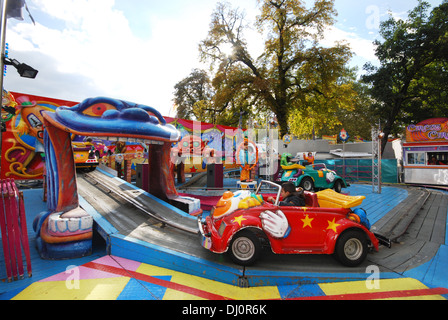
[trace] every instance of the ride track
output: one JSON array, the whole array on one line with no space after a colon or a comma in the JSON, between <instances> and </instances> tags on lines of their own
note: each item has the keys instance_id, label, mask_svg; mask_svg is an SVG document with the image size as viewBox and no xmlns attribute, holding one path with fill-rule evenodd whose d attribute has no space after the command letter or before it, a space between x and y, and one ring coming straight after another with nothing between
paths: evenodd
<instances>
[{"instance_id":1,"label":"ride track","mask_svg":"<svg viewBox=\"0 0 448 320\"><path fill-rule=\"evenodd\" d=\"M107 179L96 171L84 175L83 178L87 180L94 185L97 185L101 188L105 189L133 205L138 209L152 218L163 224L162 227L169 226L189 233L196 234L198 233L198 228L195 220L189 219L184 216L180 215L178 211L171 209L160 201L158 201L149 197L145 197L146 201L140 197L141 192L130 187L123 183L116 184L117 180L111 179Z\"/></svg>"},{"instance_id":2,"label":"ride track","mask_svg":"<svg viewBox=\"0 0 448 320\"><path fill-rule=\"evenodd\" d=\"M124 257L146 262L222 282L240 286L262 286L283 283L311 283L332 281L336 279L353 280L365 279L369 274L367 268L371 265L377 265L384 279L400 277L403 273L432 259L443 242L446 230L439 227L445 225L448 202L448 195L431 191L429 195L424 189L408 188L409 196L381 219L377 220L374 226L377 232L385 231L393 235L396 228L408 230L396 237L391 249L382 246L379 253L369 254L365 262L356 268L342 267L332 256L322 255L274 255L268 247L264 249L261 260L253 267L241 267L233 264L227 255L216 255L201 247L197 229L196 217L180 213L177 209L122 180L104 173L98 168L95 172L77 175L79 195L104 219L110 223L115 231L127 244L119 244L120 248L115 248L113 243L108 251L118 256L115 250L122 250ZM146 251L146 246L154 248L156 255L152 250ZM395 228L389 227L393 223Z\"/></svg>"}]
</instances>

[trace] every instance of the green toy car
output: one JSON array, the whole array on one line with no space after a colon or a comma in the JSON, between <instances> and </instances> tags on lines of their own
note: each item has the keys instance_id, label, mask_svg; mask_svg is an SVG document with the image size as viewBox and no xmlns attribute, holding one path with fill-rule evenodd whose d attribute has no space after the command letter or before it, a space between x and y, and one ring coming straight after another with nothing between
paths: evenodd
<instances>
[{"instance_id":1,"label":"green toy car","mask_svg":"<svg viewBox=\"0 0 448 320\"><path fill-rule=\"evenodd\" d=\"M350 185L341 176L337 175L335 171L326 168L326 165L322 163L316 164L310 164L307 162L303 162L302 164L290 162L291 154L283 154L281 160L281 169L275 181L280 184L287 182L293 182L298 187L302 187L304 190L309 191L324 189L333 189L340 194L342 188L346 188Z\"/></svg>"}]
</instances>

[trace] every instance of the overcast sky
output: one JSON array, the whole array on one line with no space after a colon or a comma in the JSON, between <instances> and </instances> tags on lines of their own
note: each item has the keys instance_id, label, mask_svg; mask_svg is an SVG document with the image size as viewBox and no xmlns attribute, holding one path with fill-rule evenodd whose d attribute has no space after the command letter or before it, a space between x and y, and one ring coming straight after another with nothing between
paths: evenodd
<instances>
[{"instance_id":1,"label":"overcast sky","mask_svg":"<svg viewBox=\"0 0 448 320\"><path fill-rule=\"evenodd\" d=\"M207 37L212 14L219 0L167 0L163 1L147 0L25 0L37 25L31 22L27 12L23 10L24 20L8 19L6 41L9 46L9 57L31 65L40 72L35 80L21 78L13 68L9 66L3 86L7 90L79 102L89 97L104 96L126 100L155 107L165 116L175 116L172 109L174 85L189 75L193 68L208 68L199 63L198 43ZM361 69L366 61L375 62L373 40L379 39L378 32L379 21L387 19L389 12L398 18L407 18L407 12L417 6L418 0L336 0L337 22L327 33L326 39L321 45L330 45L337 40L347 40L355 54L351 64ZM259 13L256 0L228 0L235 7L245 10L249 22ZM258 56L262 47L262 38L255 32L246 35L253 57ZM443 0L430 0L432 7L440 5Z\"/></svg>"}]
</instances>

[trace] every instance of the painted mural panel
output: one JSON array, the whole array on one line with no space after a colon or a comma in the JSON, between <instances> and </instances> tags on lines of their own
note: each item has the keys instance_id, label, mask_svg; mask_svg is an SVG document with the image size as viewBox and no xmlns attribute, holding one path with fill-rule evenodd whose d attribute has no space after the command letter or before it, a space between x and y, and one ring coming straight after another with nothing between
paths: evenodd
<instances>
[{"instance_id":1,"label":"painted mural panel","mask_svg":"<svg viewBox=\"0 0 448 320\"><path fill-rule=\"evenodd\" d=\"M1 179L8 178L13 178L18 180L33 179L42 179L44 170L43 129L43 121L42 112L47 111L53 112L58 107L62 105L72 106L78 103L74 102L41 97L13 92L4 92L4 103L8 108L2 111L2 118L6 131L2 133L1 175Z\"/></svg>"},{"instance_id":2,"label":"painted mural panel","mask_svg":"<svg viewBox=\"0 0 448 320\"><path fill-rule=\"evenodd\" d=\"M53 112L60 106L74 107L78 102L31 95L22 93L4 91L3 98L3 105L7 107L2 110L2 121L6 130L2 135L1 171L0 179L13 178L17 180L38 179L43 179L45 154L43 148L43 121L42 112L46 111ZM165 117L166 121L176 127L181 132L182 140L173 145L174 152L182 151L182 160L185 165L185 173L205 172L207 163L223 163L225 169L240 169L234 156L238 144L237 137L242 131L237 128L174 118ZM86 146L94 145L92 150L100 163L102 161L111 167L115 168L115 157L108 156L121 153L133 153L138 154L132 162L132 171L134 175L137 163L147 163L148 155L146 148L138 143L128 142L123 143L100 140L96 138L91 140L87 137L74 136L73 139L74 147L80 150L85 146L86 151L75 152L75 161L78 168L78 162L89 158L89 151Z\"/></svg>"},{"instance_id":3,"label":"painted mural panel","mask_svg":"<svg viewBox=\"0 0 448 320\"><path fill-rule=\"evenodd\" d=\"M240 168L234 156L238 143L238 136L242 131L234 127L225 126L180 119L166 117L167 122L175 126L181 133L181 139L178 143L173 145L173 153L176 154L185 165L185 173L191 173L206 172L206 164L214 163L223 164L225 169L236 169Z\"/></svg>"}]
</instances>

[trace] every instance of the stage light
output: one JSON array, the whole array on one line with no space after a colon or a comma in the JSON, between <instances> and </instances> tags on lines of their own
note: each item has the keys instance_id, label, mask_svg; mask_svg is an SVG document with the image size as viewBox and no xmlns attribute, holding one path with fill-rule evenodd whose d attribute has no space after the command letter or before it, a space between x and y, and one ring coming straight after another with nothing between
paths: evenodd
<instances>
[{"instance_id":1,"label":"stage light","mask_svg":"<svg viewBox=\"0 0 448 320\"><path fill-rule=\"evenodd\" d=\"M30 66L24 63L21 63L15 59L5 58L4 59L4 64L6 65L10 65L14 66L17 70L20 76L23 77L33 79L37 76L38 70L36 70Z\"/></svg>"}]
</instances>

